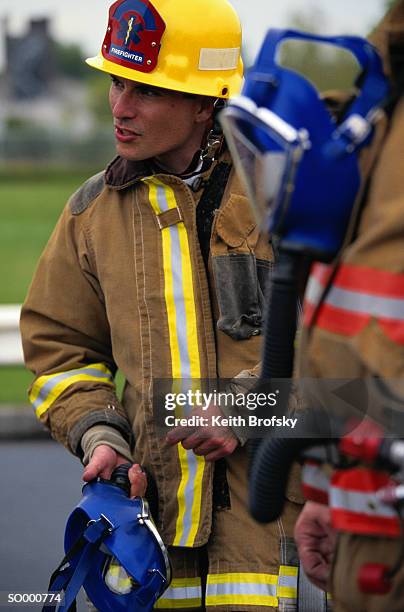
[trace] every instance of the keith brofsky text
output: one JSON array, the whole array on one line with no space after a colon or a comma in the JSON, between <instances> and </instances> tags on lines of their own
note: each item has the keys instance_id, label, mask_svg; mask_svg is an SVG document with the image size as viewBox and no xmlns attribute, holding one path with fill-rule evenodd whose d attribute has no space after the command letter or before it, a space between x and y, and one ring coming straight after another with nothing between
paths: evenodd
<instances>
[{"instance_id":1,"label":"keith brofsky text","mask_svg":"<svg viewBox=\"0 0 404 612\"><path fill-rule=\"evenodd\" d=\"M266 418L262 418L251 414L244 416L240 415L226 416L217 415L213 416L192 415L186 418L180 418L176 417L172 414L165 416L165 425L168 427L176 427L180 426L189 427L256 427L289 428L294 429L298 419L285 416L281 417L274 416Z\"/></svg>"}]
</instances>

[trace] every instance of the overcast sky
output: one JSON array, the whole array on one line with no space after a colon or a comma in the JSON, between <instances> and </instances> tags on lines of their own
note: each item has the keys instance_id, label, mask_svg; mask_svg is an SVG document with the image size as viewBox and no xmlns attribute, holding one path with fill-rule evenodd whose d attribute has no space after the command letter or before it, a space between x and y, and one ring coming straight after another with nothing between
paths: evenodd
<instances>
[{"instance_id":1,"label":"overcast sky","mask_svg":"<svg viewBox=\"0 0 404 612\"><path fill-rule=\"evenodd\" d=\"M384 13L385 0L230 0L240 15L244 32L244 41L249 57L253 57L259 47L265 32L270 26L287 27L291 25L291 17L297 13L310 15L316 28L321 25L323 34L347 33L365 35ZM63 2L55 0L20 0L16 2L9 0L0 0L0 18L8 17L11 33L22 33L29 18L47 16L52 17L52 32L57 39L68 42L79 42L87 54L96 54L104 36L107 20L108 8L113 0L68 0ZM0 49L0 66L2 66L4 49Z\"/></svg>"}]
</instances>

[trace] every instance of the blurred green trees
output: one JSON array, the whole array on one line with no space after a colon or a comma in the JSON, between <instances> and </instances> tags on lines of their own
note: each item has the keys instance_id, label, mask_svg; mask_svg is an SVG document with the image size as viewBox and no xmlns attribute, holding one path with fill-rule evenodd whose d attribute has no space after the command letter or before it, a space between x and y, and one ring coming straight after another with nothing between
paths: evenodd
<instances>
[{"instance_id":1,"label":"blurred green trees","mask_svg":"<svg viewBox=\"0 0 404 612\"><path fill-rule=\"evenodd\" d=\"M311 81L320 92L331 90L351 90L359 71L359 65L349 52L337 49L330 45L295 40L285 41L280 50L279 60L282 65L302 74ZM315 13L300 12L290 15L291 28L322 35L326 30L326 21L324 15L320 10Z\"/></svg>"},{"instance_id":2,"label":"blurred green trees","mask_svg":"<svg viewBox=\"0 0 404 612\"><path fill-rule=\"evenodd\" d=\"M111 109L109 103L109 91L111 80L107 74L93 69L87 66L88 71L90 74L87 83L88 88L87 93L88 105L95 121L96 125L100 126L105 125L112 125Z\"/></svg>"},{"instance_id":3,"label":"blurred green trees","mask_svg":"<svg viewBox=\"0 0 404 612\"><path fill-rule=\"evenodd\" d=\"M53 42L58 72L62 75L68 78L78 80L83 80L87 79L89 70L84 61L85 57L81 47L77 44L67 44L55 41Z\"/></svg>"},{"instance_id":4,"label":"blurred green trees","mask_svg":"<svg viewBox=\"0 0 404 612\"><path fill-rule=\"evenodd\" d=\"M111 123L111 114L108 101L108 94L110 82L108 76L89 67L85 62L86 55L78 44L69 44L54 42L57 66L60 74L67 78L82 82L87 91L87 104L97 126L103 125Z\"/></svg>"}]
</instances>

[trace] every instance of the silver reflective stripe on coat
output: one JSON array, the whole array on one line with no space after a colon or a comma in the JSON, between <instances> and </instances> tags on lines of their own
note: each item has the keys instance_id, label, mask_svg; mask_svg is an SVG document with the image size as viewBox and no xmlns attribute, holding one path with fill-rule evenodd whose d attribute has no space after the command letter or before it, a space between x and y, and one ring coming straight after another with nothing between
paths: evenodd
<instances>
[{"instance_id":1,"label":"silver reflective stripe on coat","mask_svg":"<svg viewBox=\"0 0 404 612\"><path fill-rule=\"evenodd\" d=\"M164 274L164 293L170 344L172 378L176 380L181 379L200 379L201 375L194 288L192 264L187 230L179 213L177 222L161 229L162 250ZM199 528L202 498L202 483L205 466L205 458L196 456L192 450L187 451L178 443L177 448L181 474L181 480L177 489L178 515L176 525L176 532L173 542L174 546L193 546ZM157 216L170 210L178 208L173 189L155 177L150 177L143 180L149 189L149 197L152 208Z\"/></svg>"}]
</instances>

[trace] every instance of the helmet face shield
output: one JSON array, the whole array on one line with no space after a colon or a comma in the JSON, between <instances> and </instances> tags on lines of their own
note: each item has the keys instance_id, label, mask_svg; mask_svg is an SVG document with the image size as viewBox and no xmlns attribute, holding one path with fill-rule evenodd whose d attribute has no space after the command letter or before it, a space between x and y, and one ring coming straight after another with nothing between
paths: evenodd
<instances>
[{"instance_id":1,"label":"helmet face shield","mask_svg":"<svg viewBox=\"0 0 404 612\"><path fill-rule=\"evenodd\" d=\"M235 164L253 208L257 221L261 227L273 226L278 224L288 206L293 189L296 171L305 149L310 146L307 132L296 130L267 109L257 108L251 100L241 97L234 100L231 105L222 112L221 121Z\"/></svg>"}]
</instances>

